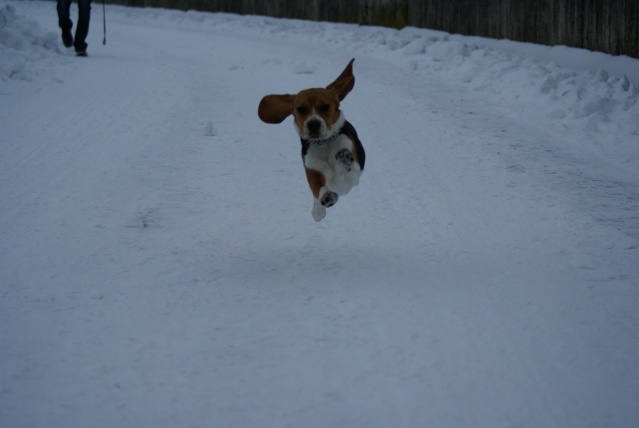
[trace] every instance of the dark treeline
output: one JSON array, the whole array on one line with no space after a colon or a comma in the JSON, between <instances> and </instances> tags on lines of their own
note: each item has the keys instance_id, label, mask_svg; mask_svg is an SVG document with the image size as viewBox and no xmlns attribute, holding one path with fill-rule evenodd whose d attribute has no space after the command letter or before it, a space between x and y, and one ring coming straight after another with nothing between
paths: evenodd
<instances>
[{"instance_id":1,"label":"dark treeline","mask_svg":"<svg viewBox=\"0 0 639 428\"><path fill-rule=\"evenodd\" d=\"M626 55L639 58L639 0L307 0L107 0L111 3L141 7L158 7L174 9L234 13L324 21L345 22L401 28L405 26L423 27L454 33L520 41L549 45L565 45L599 51L617 55Z\"/></svg>"}]
</instances>

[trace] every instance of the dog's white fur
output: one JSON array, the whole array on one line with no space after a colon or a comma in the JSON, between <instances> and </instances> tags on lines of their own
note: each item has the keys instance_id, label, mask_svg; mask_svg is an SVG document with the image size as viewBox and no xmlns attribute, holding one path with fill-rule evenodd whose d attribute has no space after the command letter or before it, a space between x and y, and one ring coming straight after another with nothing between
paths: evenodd
<instances>
[{"instance_id":1,"label":"dog's white fur","mask_svg":"<svg viewBox=\"0 0 639 428\"><path fill-rule=\"evenodd\" d=\"M320 189L318 197L314 199L314 203L312 211L313 218L318 222L322 220L326 214L326 207L322 205L321 200L327 192L333 192L340 196L348 194L352 188L358 184L361 171L359 164L354 162L348 167L336 159L337 153L345 149L352 152L354 150L352 141L345 134L337 135L329 135L325 138L336 137L328 143L320 144L314 144L311 142L304 160L304 166L309 169L320 172L324 175L326 182ZM339 120L332 128L337 129L336 134L343 125L345 120L342 112Z\"/></svg>"}]
</instances>

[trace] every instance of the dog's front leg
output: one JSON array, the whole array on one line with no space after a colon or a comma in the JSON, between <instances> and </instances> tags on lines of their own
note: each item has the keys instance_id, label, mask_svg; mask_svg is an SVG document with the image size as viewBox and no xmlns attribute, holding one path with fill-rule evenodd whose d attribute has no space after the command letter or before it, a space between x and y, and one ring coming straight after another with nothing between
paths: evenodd
<instances>
[{"instance_id":1,"label":"dog's front leg","mask_svg":"<svg viewBox=\"0 0 639 428\"><path fill-rule=\"evenodd\" d=\"M306 168L306 173L308 182L314 197L314 203L312 211L313 218L318 222L324 219L326 212L326 208L334 205L337 201L338 197L337 193L328 190L326 186L326 178L324 174L318 171L312 169Z\"/></svg>"},{"instance_id":2,"label":"dog's front leg","mask_svg":"<svg viewBox=\"0 0 639 428\"><path fill-rule=\"evenodd\" d=\"M340 195L346 195L352 188L358 184L361 170L357 161L356 153L350 140L344 138L341 143L331 153L329 157L332 161L334 173L328 181L328 186Z\"/></svg>"}]
</instances>

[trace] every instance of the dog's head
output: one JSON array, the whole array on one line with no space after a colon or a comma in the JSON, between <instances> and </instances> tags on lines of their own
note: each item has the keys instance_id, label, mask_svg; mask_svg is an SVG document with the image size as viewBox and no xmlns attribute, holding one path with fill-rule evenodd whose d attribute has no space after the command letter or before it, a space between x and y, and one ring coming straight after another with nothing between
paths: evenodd
<instances>
[{"instance_id":1,"label":"dog's head","mask_svg":"<svg viewBox=\"0 0 639 428\"><path fill-rule=\"evenodd\" d=\"M353 88L355 81L352 68L354 58L349 63L337 79L325 88L317 88L307 89L295 94L267 95L261 101L258 108L258 114L261 120L267 123L276 124L280 123L292 114L294 118L295 126L302 139L315 140L325 139L339 131L339 129L334 129L336 124L343 120L339 109L340 103Z\"/></svg>"}]
</instances>

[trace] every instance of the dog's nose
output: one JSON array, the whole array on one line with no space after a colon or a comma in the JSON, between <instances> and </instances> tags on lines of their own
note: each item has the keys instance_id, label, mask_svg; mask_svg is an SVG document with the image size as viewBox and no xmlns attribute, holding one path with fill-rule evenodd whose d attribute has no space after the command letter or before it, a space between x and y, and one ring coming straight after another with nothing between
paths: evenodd
<instances>
[{"instance_id":1,"label":"dog's nose","mask_svg":"<svg viewBox=\"0 0 639 428\"><path fill-rule=\"evenodd\" d=\"M309 133L316 134L320 131L321 126L321 122L317 120L310 120L312 121L308 121L306 125L308 129Z\"/></svg>"}]
</instances>

